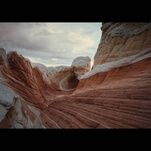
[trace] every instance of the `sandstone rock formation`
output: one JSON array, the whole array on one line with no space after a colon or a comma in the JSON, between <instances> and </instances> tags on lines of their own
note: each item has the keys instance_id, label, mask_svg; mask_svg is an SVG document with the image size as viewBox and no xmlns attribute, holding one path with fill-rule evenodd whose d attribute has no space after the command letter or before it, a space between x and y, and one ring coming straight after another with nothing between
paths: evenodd
<instances>
[{"instance_id":1,"label":"sandstone rock formation","mask_svg":"<svg viewBox=\"0 0 151 151\"><path fill-rule=\"evenodd\" d=\"M54 87L59 90L68 91L76 90L75 89L79 81L80 77L89 71L90 71L90 63L91 59L88 57L78 57L74 59L71 65L72 66L66 66L48 67L48 68L45 66L41 64L35 63L31 63L32 67L38 67L41 72L43 76L44 81L49 84L50 84Z\"/></svg>"},{"instance_id":2,"label":"sandstone rock formation","mask_svg":"<svg viewBox=\"0 0 151 151\"><path fill-rule=\"evenodd\" d=\"M23 98L29 102L33 104L38 107L43 108L48 105L45 104L48 100L46 99L47 95L52 95L56 92L51 86L44 82L42 75L42 74L37 67L33 68L32 67L29 61L24 58L23 56L19 55L15 52L10 52L12 53L7 54L7 61L8 65L3 64L2 69L2 73L3 77L7 80L7 84L13 89Z\"/></svg>"},{"instance_id":3,"label":"sandstone rock formation","mask_svg":"<svg viewBox=\"0 0 151 151\"><path fill-rule=\"evenodd\" d=\"M123 22L121 23L103 23L102 28L101 26L102 32L102 34L101 41L98 48L94 58L94 66L100 64L102 64L108 62L114 61L130 56L135 55L143 50L150 48L151 34L150 30L151 28L151 23L127 23Z\"/></svg>"},{"instance_id":4,"label":"sandstone rock formation","mask_svg":"<svg viewBox=\"0 0 151 151\"><path fill-rule=\"evenodd\" d=\"M66 95L72 93L73 91L69 92L65 92L60 90L74 90L76 87L79 81L75 75L74 71L72 67L62 67L62 66L54 68L52 67L48 68L41 64L32 63L27 59L22 56L17 54L17 52L11 52L6 55L5 49L1 49L0 58L0 91L1 89L0 96L0 117L1 127L22 128L27 128L25 127L31 128L36 127L35 122L41 121L40 114L34 115L32 108L36 108L41 111L48 106L48 104L52 102L62 95ZM87 63L85 69L83 65L83 74L88 71L86 68L89 64ZM42 128L44 124L40 124L38 127ZM78 71L78 66L76 66L75 70ZM76 75L78 76L81 72ZM82 58L85 59L85 57Z\"/></svg>"},{"instance_id":5,"label":"sandstone rock formation","mask_svg":"<svg viewBox=\"0 0 151 151\"><path fill-rule=\"evenodd\" d=\"M4 120L1 122L0 127L1 128L32 128L45 128L45 126L43 125L41 120L39 116L40 116L40 112L36 107L32 106L27 102L20 98L15 98L13 107L9 110Z\"/></svg>"},{"instance_id":6,"label":"sandstone rock formation","mask_svg":"<svg viewBox=\"0 0 151 151\"><path fill-rule=\"evenodd\" d=\"M75 90L75 89L77 86L79 82L80 77L86 73L90 71L90 67L91 67L90 63L91 59L88 57L78 57L74 59L70 68L70 74L69 74L60 81L59 85L61 89L62 90L67 91L71 90Z\"/></svg>"},{"instance_id":7,"label":"sandstone rock formation","mask_svg":"<svg viewBox=\"0 0 151 151\"><path fill-rule=\"evenodd\" d=\"M72 67L74 72L77 76L77 77L79 80L81 76L90 71L91 67L90 61L92 60L87 56L88 57L78 57L73 60L71 67Z\"/></svg>"},{"instance_id":8,"label":"sandstone rock formation","mask_svg":"<svg viewBox=\"0 0 151 151\"><path fill-rule=\"evenodd\" d=\"M151 23L103 23L101 29L103 32L99 46L94 58L94 66L90 72L90 61L89 57L79 57L75 59L70 67L66 67L48 68L39 64L32 64L26 59L14 52L6 55L3 49L0 55L0 128L151 128L151 45Z\"/></svg>"}]
</instances>

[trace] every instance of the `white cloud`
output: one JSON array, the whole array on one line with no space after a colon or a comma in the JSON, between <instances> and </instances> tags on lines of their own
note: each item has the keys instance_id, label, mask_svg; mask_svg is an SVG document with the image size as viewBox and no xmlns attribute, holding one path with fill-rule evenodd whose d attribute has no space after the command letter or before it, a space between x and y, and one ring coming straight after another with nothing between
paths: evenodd
<instances>
[{"instance_id":1,"label":"white cloud","mask_svg":"<svg viewBox=\"0 0 151 151\"><path fill-rule=\"evenodd\" d=\"M50 60L54 61L58 61L58 59L57 58L53 58Z\"/></svg>"},{"instance_id":2,"label":"white cloud","mask_svg":"<svg viewBox=\"0 0 151 151\"><path fill-rule=\"evenodd\" d=\"M89 56L92 60L97 49L101 36L101 32L100 28L102 23L0 23L0 47L2 47L8 51L16 51L26 57L30 59L31 57L31 61L38 62L46 65L70 65L73 59L79 56Z\"/></svg>"}]
</instances>

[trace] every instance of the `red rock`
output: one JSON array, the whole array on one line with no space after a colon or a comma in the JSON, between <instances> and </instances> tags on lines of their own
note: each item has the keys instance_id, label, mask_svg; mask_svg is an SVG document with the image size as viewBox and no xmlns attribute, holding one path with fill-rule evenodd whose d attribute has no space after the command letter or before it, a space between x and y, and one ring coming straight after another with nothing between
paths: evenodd
<instances>
[{"instance_id":1,"label":"red rock","mask_svg":"<svg viewBox=\"0 0 151 151\"><path fill-rule=\"evenodd\" d=\"M101 41L98 48L94 58L94 68L95 66L95 65L102 64L108 62L115 61L123 58L126 57L134 55L141 51L151 47L150 45L151 39L151 24L149 23L128 23L122 22L124 23L103 23L102 28L101 26L102 32L102 36Z\"/></svg>"},{"instance_id":2,"label":"red rock","mask_svg":"<svg viewBox=\"0 0 151 151\"><path fill-rule=\"evenodd\" d=\"M28 128L28 127L55 128L127 128L151 128L151 61L150 50L146 53L142 54L141 59L137 62L133 62L131 61L121 66L116 66L108 70L104 70L104 72L98 72L91 76L89 76L78 81L75 74L77 74L73 70L58 74L54 83L48 84L44 79L42 74L38 68L32 68L29 62L22 57L15 53L8 55L8 66L1 64L2 72L8 83L13 89L17 91L19 95L23 97L25 101L18 99L14 106L10 109L5 118L0 124L0 128L9 128L11 127L16 128L20 126ZM98 65L108 62L115 61L136 54L143 51L147 48L151 48L151 23L103 23L102 29L103 31L101 42L95 57L93 69ZM59 83L65 78L66 81L61 83L66 90L76 87L76 90L67 92L59 91ZM22 116L21 125L14 126L13 123L18 122L18 113L23 114L24 112L27 117ZM38 107L38 114L32 109L31 105ZM17 111L17 107L20 103L21 113ZM28 124L24 122L26 118L30 119ZM142 56L149 55L144 59ZM82 69L78 69L79 72Z\"/></svg>"},{"instance_id":3,"label":"red rock","mask_svg":"<svg viewBox=\"0 0 151 151\"><path fill-rule=\"evenodd\" d=\"M142 97L139 95L143 92L144 94L143 99L144 97L150 99L151 99L151 97L149 93L150 92L150 88L151 82L150 83L151 76L151 72L150 68L151 60L150 58L143 60L133 64L122 67L121 67L114 69L111 70L105 73L99 73L86 79L82 79L79 83L77 89L74 93L75 94L86 91L86 90L101 89L101 93L105 92L103 91L107 91L106 93L109 95L111 89L113 91L113 95L120 95L124 90L123 94L126 97L134 97L134 93L136 95L137 93L138 97L137 98ZM118 90L119 90L118 94L114 93Z\"/></svg>"},{"instance_id":4,"label":"red rock","mask_svg":"<svg viewBox=\"0 0 151 151\"><path fill-rule=\"evenodd\" d=\"M19 55L15 52L11 52L13 53L8 54L8 67L4 65L3 68L3 74L5 78L6 78L9 85L22 97L27 101L31 103L34 103L34 105L40 108L44 108L47 101L45 97L48 95L51 96L56 92L51 86L45 83L43 79L42 74L39 70L38 68L32 68L30 62L23 57Z\"/></svg>"}]
</instances>

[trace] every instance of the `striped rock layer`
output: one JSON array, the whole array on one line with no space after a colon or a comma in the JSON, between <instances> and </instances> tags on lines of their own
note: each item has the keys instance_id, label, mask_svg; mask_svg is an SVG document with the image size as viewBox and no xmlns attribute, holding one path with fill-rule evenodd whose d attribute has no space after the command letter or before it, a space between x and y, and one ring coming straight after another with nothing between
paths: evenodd
<instances>
[{"instance_id":1,"label":"striped rock layer","mask_svg":"<svg viewBox=\"0 0 151 151\"><path fill-rule=\"evenodd\" d=\"M13 53L12 55L7 55L7 61L5 61L6 57L0 57L0 68L1 72L0 76L5 79L4 83L17 93L12 104L7 109L7 113L3 114L4 118L0 123L0 128L57 128L55 129L64 128L144 128L151 128L151 23L126 23L103 23L101 28L102 32L101 40L97 51L94 58L94 64L93 69L80 77L77 85L76 90L70 91L56 90L51 84L47 84L43 78L42 73L36 68L32 68L29 62L27 62L24 58ZM75 78L71 79L71 83L76 83Z\"/></svg>"}]
</instances>

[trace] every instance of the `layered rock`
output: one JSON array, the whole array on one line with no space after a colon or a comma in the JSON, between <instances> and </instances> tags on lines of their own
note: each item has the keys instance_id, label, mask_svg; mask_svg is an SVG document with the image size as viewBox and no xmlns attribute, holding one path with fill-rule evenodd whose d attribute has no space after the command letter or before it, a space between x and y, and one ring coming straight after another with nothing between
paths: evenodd
<instances>
[{"instance_id":1,"label":"layered rock","mask_svg":"<svg viewBox=\"0 0 151 151\"><path fill-rule=\"evenodd\" d=\"M99 90L96 90L92 91L87 92L89 93L80 94L80 96L78 96L62 98L60 100L56 101L48 106L43 112L40 117L43 119L43 124L44 124L46 128L99 128L97 129L104 128L151 128L151 101L144 100L142 101L135 99L127 99L115 98L108 96L107 98L105 97L99 96L101 91Z\"/></svg>"},{"instance_id":2,"label":"layered rock","mask_svg":"<svg viewBox=\"0 0 151 151\"><path fill-rule=\"evenodd\" d=\"M63 83L61 82L65 80L62 79L65 79L70 76L72 72L72 68L69 66L59 66L54 68L56 72L51 78L52 84L54 87L60 90L66 90L66 88L64 88L60 85ZM54 70L52 68L48 68L50 69L48 70L52 72ZM68 85L68 81L64 81L66 82L64 83ZM75 90L75 87L74 88Z\"/></svg>"},{"instance_id":3,"label":"layered rock","mask_svg":"<svg viewBox=\"0 0 151 151\"><path fill-rule=\"evenodd\" d=\"M86 73L90 71L91 66L90 62L91 60L90 58L86 56L87 57L78 57L74 59L72 63L69 72L70 70L70 74L69 74L60 81L59 86L61 90L67 91L71 90L75 90L75 89L77 86L79 82L80 77Z\"/></svg>"},{"instance_id":4,"label":"layered rock","mask_svg":"<svg viewBox=\"0 0 151 151\"><path fill-rule=\"evenodd\" d=\"M51 86L44 82L42 75L42 74L37 67L33 68L32 67L29 61L24 58L23 56L19 55L15 52L10 52L12 53L7 54L7 64L9 65L3 64L1 68L1 72L3 76L7 81L7 84L13 89L23 98L29 102L40 108L43 108L47 106L46 104L48 100L46 99L47 95L51 96L55 94L56 92Z\"/></svg>"},{"instance_id":5,"label":"layered rock","mask_svg":"<svg viewBox=\"0 0 151 151\"><path fill-rule=\"evenodd\" d=\"M100 86L102 87L104 82L107 80L108 80L107 76L111 74L109 73L113 73L114 70L116 70L118 78L122 78L122 80L125 80L127 78L125 75L126 74L127 76L127 73L119 74L119 69L124 69L128 67L131 67L129 71L128 69L129 76L127 77L136 80L135 79L135 76L131 76L134 75L138 75L144 71L142 70L146 69L148 66L148 70L143 72L148 73L149 71L149 67L147 63L145 62L149 62L146 60L149 60L151 57L151 49L147 49L147 50L141 52L136 55L130 56L131 57L126 57L117 61L105 63L100 65L98 65L91 71L82 76L79 84L76 91L73 93L79 93L80 89L82 89L82 92L88 89L92 89L96 87L96 86ZM145 66L144 69L141 68L141 65L139 69L139 65L143 64L141 63L143 62L146 67ZM134 67L138 65L136 72ZM115 81L110 80L112 81L111 86L112 86ZM111 78L115 77L113 75L109 77ZM142 77L140 76L141 79L146 78L142 76ZM121 79L118 79L118 83L120 80ZM105 85L107 86L106 82ZM133 74L130 73L132 72ZM123 77L120 77L121 76Z\"/></svg>"},{"instance_id":6,"label":"layered rock","mask_svg":"<svg viewBox=\"0 0 151 151\"><path fill-rule=\"evenodd\" d=\"M88 79L94 79L95 75L98 75L95 77L98 77L99 73L101 75L107 75L110 70L128 66L136 63L151 57L151 44L150 46L151 38L151 24L149 23L103 23L102 28L101 26L102 31L102 35L100 43L97 51L94 58L94 63L93 70L90 71L80 78L81 79L77 90L84 84L81 83L88 83L86 84L84 89L89 87L89 88L96 84L98 85L102 85L101 79L103 79L106 77L102 76L101 77L103 78L98 78L99 79L99 83L94 80L93 84L88 84L91 80ZM126 42L123 42L123 38L126 38ZM140 67L140 73L142 69ZM141 44L141 47L137 47L140 46ZM125 77L124 74L123 77Z\"/></svg>"},{"instance_id":7,"label":"layered rock","mask_svg":"<svg viewBox=\"0 0 151 151\"><path fill-rule=\"evenodd\" d=\"M112 69L107 72L101 72L94 75L88 78L80 80L80 82L74 94L81 95L80 92L83 93L85 90L85 94L87 90L98 90L98 88L100 92L99 96L106 97L117 98L130 99L149 100L151 99L150 89L151 81L150 83L151 77L151 73L150 68L151 58L148 58L133 64L124 66L125 67L120 67ZM91 92L87 92L88 94Z\"/></svg>"},{"instance_id":8,"label":"layered rock","mask_svg":"<svg viewBox=\"0 0 151 151\"><path fill-rule=\"evenodd\" d=\"M1 49L0 64L0 79L1 77L0 86L0 91L1 89L0 95L1 99L0 100L0 127L3 128L30 128L37 127L44 128L42 121L44 119L40 119L40 115L47 106L62 96L71 94L60 90L70 90L70 91L75 89L78 83L77 77L81 72L79 72L76 76L72 67L62 67L62 66L54 68L50 67L48 68L41 64L32 63L27 59L22 56L17 54L17 52L11 52L6 55L5 49ZM87 62L86 66L82 68L80 65L80 70L81 70L83 75L87 70ZM38 110L39 114L34 114L32 110ZM78 72L78 66L73 68ZM31 109L36 107L38 109Z\"/></svg>"},{"instance_id":9,"label":"layered rock","mask_svg":"<svg viewBox=\"0 0 151 151\"><path fill-rule=\"evenodd\" d=\"M33 106L29 105L29 103L24 101L23 99L19 98L15 98L13 107L10 109L6 115L5 119L1 122L0 127L1 128L45 128L45 127L42 123L41 119L40 118L40 110L39 110Z\"/></svg>"},{"instance_id":10,"label":"layered rock","mask_svg":"<svg viewBox=\"0 0 151 151\"><path fill-rule=\"evenodd\" d=\"M72 96L64 97L60 98L47 106L41 115L41 117L43 120L43 124L48 128L111 128L151 128L151 72L150 67L151 59L147 58L143 60L130 65L125 66L112 69L107 72L98 73L86 79L81 79L77 89ZM83 83L83 87L79 85Z\"/></svg>"},{"instance_id":11,"label":"layered rock","mask_svg":"<svg viewBox=\"0 0 151 151\"><path fill-rule=\"evenodd\" d=\"M95 56L93 70L87 73L80 77L79 83L76 89L71 96L64 98L64 97L59 100L54 102L47 107L44 111L42 115L45 119L49 119L49 123L44 120L45 124L49 127L56 128L151 128L151 70L150 66L151 62L151 35L150 23L104 23L102 27L103 33L101 42L99 46L98 51ZM123 38L127 37L127 42L122 42ZM107 55L105 51L105 50L107 50ZM118 42L120 46L120 50L119 47Z\"/></svg>"},{"instance_id":12,"label":"layered rock","mask_svg":"<svg viewBox=\"0 0 151 151\"><path fill-rule=\"evenodd\" d=\"M78 57L73 60L71 67L72 67L74 72L77 76L77 77L79 80L81 76L90 71L91 67L91 63L90 65L91 59L87 56L85 57Z\"/></svg>"},{"instance_id":13,"label":"layered rock","mask_svg":"<svg viewBox=\"0 0 151 151\"><path fill-rule=\"evenodd\" d=\"M102 35L100 43L94 58L94 68L95 66L95 65L102 64L107 62L116 61L123 58L130 56L135 55L140 52L149 48L150 48L151 34L151 23L128 23L122 22L124 23L103 23L101 28L102 30Z\"/></svg>"},{"instance_id":14,"label":"layered rock","mask_svg":"<svg viewBox=\"0 0 151 151\"><path fill-rule=\"evenodd\" d=\"M104 119L97 128L110 127L118 128L123 127L151 128L151 114L150 110L151 106L151 70L150 66L151 62L151 28L150 23L104 23L102 27L103 33L101 41L97 52L94 59L94 63L93 70L89 72L82 76L77 88L73 95L74 98L83 103L92 104L91 109L94 110L92 106L96 103L98 103L98 114L104 115ZM126 38L126 41L123 41L123 38ZM92 115L92 119L94 119Z\"/></svg>"},{"instance_id":15,"label":"layered rock","mask_svg":"<svg viewBox=\"0 0 151 151\"><path fill-rule=\"evenodd\" d=\"M0 59L0 68L2 72L1 77L6 77L5 83L7 83L24 98L12 96L14 104L11 103L7 112L4 107L0 108L3 114L0 126L2 128L33 128L37 127L42 128L151 128L151 70L150 66L151 62L151 23L103 23L101 28L103 32L100 44L94 59L94 65L92 70L90 71L89 61L90 63L89 57L75 59L70 68L66 67L50 68L48 69L43 66L34 68L23 58L16 62L16 56L20 58L14 52L12 56L7 55L8 65L5 65L3 56ZM36 92L32 94L35 99L31 101L25 96L32 92ZM64 93L68 90L73 90L76 89L70 96L71 93ZM43 101L47 106L42 108L39 108ZM42 96L46 99L42 101L38 101ZM36 102L37 100L40 104L35 109ZM27 67L29 71L23 72ZM47 91L50 87L49 96ZM14 72L16 68L19 72ZM36 84L30 81L34 80ZM25 89L23 92L21 86ZM86 60L81 62L80 59ZM23 79L18 75L22 75ZM16 82L15 86L12 85ZM25 60L22 63L21 60ZM25 76L27 73L27 79ZM60 89L61 91L56 91Z\"/></svg>"},{"instance_id":16,"label":"layered rock","mask_svg":"<svg viewBox=\"0 0 151 151\"><path fill-rule=\"evenodd\" d=\"M91 59L90 58L86 56L87 57L78 57L74 59L71 65L72 66L66 66L48 67L48 68L45 66L41 64L35 63L31 63L32 65L32 67L38 67L41 72L43 76L44 81L49 84L50 84L58 90L69 91L75 90L76 87L78 83L81 76L90 71L90 63Z\"/></svg>"}]
</instances>

